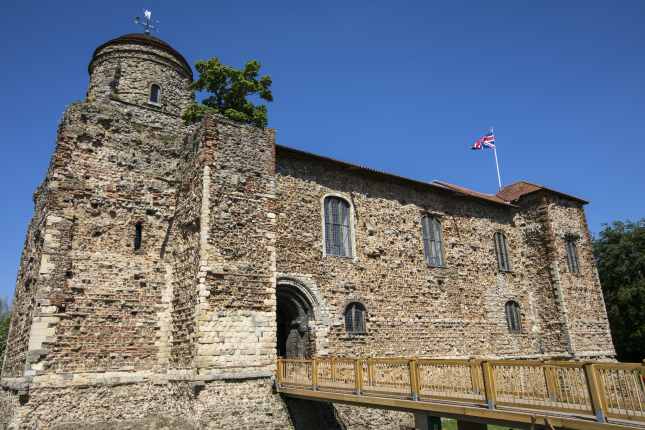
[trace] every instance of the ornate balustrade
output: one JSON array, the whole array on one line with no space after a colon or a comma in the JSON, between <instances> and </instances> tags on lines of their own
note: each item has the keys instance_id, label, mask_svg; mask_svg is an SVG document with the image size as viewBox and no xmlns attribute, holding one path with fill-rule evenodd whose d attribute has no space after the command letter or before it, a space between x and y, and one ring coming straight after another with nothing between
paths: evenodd
<instances>
[{"instance_id":1,"label":"ornate balustrade","mask_svg":"<svg viewBox=\"0 0 645 430\"><path fill-rule=\"evenodd\" d=\"M452 360L385 358L354 359L332 357L308 359L278 359L276 380L279 387L346 393L362 396L407 399L420 402L453 401L495 409L503 408L526 409L533 411L568 413L593 416L599 422L606 422L608 418L645 424L645 366L640 364L588 362L502 360Z\"/></svg>"}]
</instances>

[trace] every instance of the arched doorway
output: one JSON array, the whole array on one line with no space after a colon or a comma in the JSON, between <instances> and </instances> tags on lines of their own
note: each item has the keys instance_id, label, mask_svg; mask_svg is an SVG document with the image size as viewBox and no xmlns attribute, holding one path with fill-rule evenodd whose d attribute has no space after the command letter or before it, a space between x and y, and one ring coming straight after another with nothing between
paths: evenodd
<instances>
[{"instance_id":1,"label":"arched doorway","mask_svg":"<svg viewBox=\"0 0 645 430\"><path fill-rule=\"evenodd\" d=\"M310 323L320 317L320 303L308 287L291 278L278 279L276 292L277 300L277 350L278 356L288 358L309 358L315 355L315 339ZM339 422L336 413L331 403L312 401L287 397L285 400L293 423L296 430L341 430L346 427Z\"/></svg>"},{"instance_id":2,"label":"arched doorway","mask_svg":"<svg viewBox=\"0 0 645 430\"><path fill-rule=\"evenodd\" d=\"M276 294L277 298L277 352L279 357L296 358L304 358L311 357L314 353L314 343L312 334L308 322L314 318L314 314L313 307L310 301L303 292L293 285L282 283L278 283Z\"/></svg>"}]
</instances>

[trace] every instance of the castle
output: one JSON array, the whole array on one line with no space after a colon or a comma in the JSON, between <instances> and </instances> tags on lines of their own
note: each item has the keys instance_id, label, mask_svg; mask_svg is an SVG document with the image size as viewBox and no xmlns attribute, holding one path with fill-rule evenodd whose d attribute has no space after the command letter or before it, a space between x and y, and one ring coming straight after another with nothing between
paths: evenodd
<instances>
[{"instance_id":1,"label":"castle","mask_svg":"<svg viewBox=\"0 0 645 430\"><path fill-rule=\"evenodd\" d=\"M196 125L184 125L180 113L193 100L191 67L178 51L156 37L130 33L99 46L90 60L87 98L68 107L58 128L56 148L45 179L34 194L35 212L28 229L17 280L12 321L2 370L0 412L7 428L292 428L291 410L271 388L277 357L344 356L492 357L589 359L615 356L584 212L585 200L525 181L509 185L493 196L442 182L424 183L275 144L275 131L240 124L212 115ZM336 405L334 415L347 428L397 428L411 421L407 414Z\"/></svg>"}]
</instances>

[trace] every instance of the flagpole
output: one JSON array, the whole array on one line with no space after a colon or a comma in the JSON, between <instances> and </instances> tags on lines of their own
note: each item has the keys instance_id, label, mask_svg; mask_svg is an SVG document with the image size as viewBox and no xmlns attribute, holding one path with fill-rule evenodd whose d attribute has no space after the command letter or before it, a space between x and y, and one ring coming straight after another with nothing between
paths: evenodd
<instances>
[{"instance_id":1,"label":"flagpole","mask_svg":"<svg viewBox=\"0 0 645 430\"><path fill-rule=\"evenodd\" d=\"M493 147L494 153L495 162L496 164L497 174L499 189L500 191L502 188L502 186L500 172L497 154L496 149L496 143L495 141L495 146ZM491 134L494 134L494 130L492 126L490 129Z\"/></svg>"},{"instance_id":2,"label":"flagpole","mask_svg":"<svg viewBox=\"0 0 645 430\"><path fill-rule=\"evenodd\" d=\"M496 150L496 148L492 148L494 149L494 154L497 171L497 175L499 188L501 190L502 187L500 173L497 155Z\"/></svg>"}]
</instances>

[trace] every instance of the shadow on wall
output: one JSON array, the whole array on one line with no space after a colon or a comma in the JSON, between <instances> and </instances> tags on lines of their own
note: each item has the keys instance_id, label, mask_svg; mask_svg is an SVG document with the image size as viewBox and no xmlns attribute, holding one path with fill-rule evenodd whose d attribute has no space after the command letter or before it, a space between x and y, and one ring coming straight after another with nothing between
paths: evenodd
<instances>
[{"instance_id":1,"label":"shadow on wall","mask_svg":"<svg viewBox=\"0 0 645 430\"><path fill-rule=\"evenodd\" d=\"M335 409L331 403L289 398L284 399L294 426L295 430L346 430L345 426L341 421L337 414Z\"/></svg>"}]
</instances>

